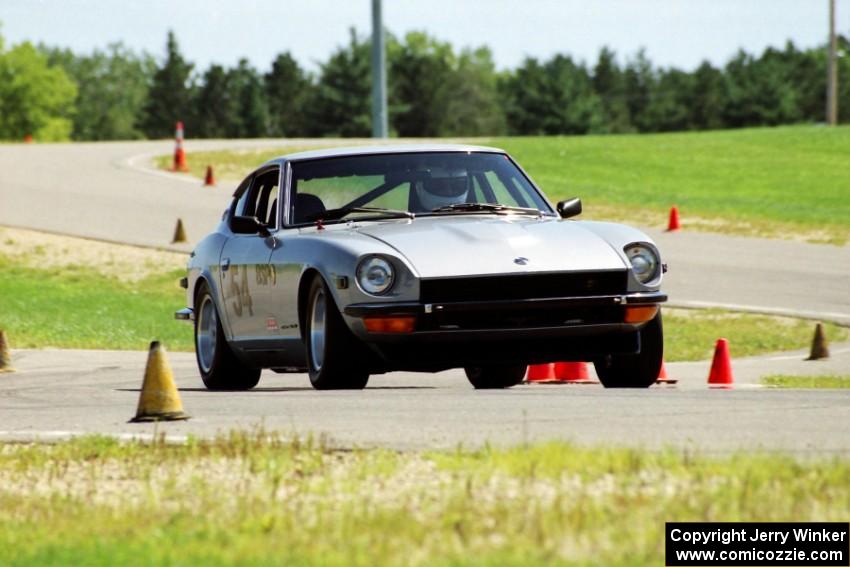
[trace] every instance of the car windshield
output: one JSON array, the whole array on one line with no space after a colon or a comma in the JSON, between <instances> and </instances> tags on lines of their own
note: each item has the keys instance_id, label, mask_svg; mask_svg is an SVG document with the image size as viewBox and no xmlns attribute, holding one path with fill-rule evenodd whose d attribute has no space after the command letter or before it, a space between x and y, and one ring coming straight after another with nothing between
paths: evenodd
<instances>
[{"instance_id":1,"label":"car windshield","mask_svg":"<svg viewBox=\"0 0 850 567\"><path fill-rule=\"evenodd\" d=\"M517 166L504 154L480 152L422 152L338 157L296 162L292 164L292 192L290 218L293 224L309 223L321 219L332 221L368 217L390 217L403 218L411 215L490 214L519 213L554 214L550 207Z\"/></svg>"}]
</instances>

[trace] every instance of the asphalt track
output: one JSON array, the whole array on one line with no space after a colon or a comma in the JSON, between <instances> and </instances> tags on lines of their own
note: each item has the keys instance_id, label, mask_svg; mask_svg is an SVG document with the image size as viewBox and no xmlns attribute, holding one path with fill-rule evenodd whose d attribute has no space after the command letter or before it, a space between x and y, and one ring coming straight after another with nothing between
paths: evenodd
<instances>
[{"instance_id":1,"label":"asphalt track","mask_svg":"<svg viewBox=\"0 0 850 567\"><path fill-rule=\"evenodd\" d=\"M172 353L169 358L186 412L193 416L189 421L154 425L126 423L135 413L146 353L97 351L19 351L12 353L19 373L0 375L0 440L59 439L86 432L125 436L148 436L160 431L177 440L188 434L210 436L235 428L272 430L303 435L324 436L336 446L380 446L400 449L476 447L486 443L502 445L559 439L581 444L599 443L657 448L674 447L704 452L725 452L739 450L783 450L806 456L850 453L850 390L768 390L751 384L764 372L790 371L803 373L834 372L850 367L850 344L836 345L830 361L804 362L804 351L732 362L737 384L734 390L710 390L705 386L709 362L667 364L669 375L681 381L675 386L655 386L647 390L608 391L597 385L530 384L502 391L474 391L461 371L454 370L436 374L394 373L372 377L365 391L313 391L305 374L281 375L266 371L256 389L245 392L209 392L201 384L192 353Z\"/></svg>"},{"instance_id":2,"label":"asphalt track","mask_svg":"<svg viewBox=\"0 0 850 567\"><path fill-rule=\"evenodd\" d=\"M850 391L767 390L748 385L770 372L822 373L850 372L850 345L834 345L830 362L802 362L803 352L733 362L740 388L730 391L708 391L704 385L709 363L668 364L669 373L681 379L680 385L637 392L604 390L598 386L523 386L502 392L474 392L458 370L432 375L398 373L373 378L364 392L313 392L304 376L266 374L255 392L213 393L203 390L191 354L171 355L178 386L192 421L162 425L157 429L179 437L188 433L208 435L234 427L263 427L301 433L326 434L342 445L381 445L401 448L526 442L553 439L648 446L680 445L706 451L761 448L819 454L850 452ZM172 141L88 144L0 145L0 224L119 242L187 251L192 247L169 245L176 219L182 217L191 241L214 227L234 187L202 188L197 180L146 168L151 155L170 153ZM811 317L850 324L850 248L787 241L750 239L700 233L651 231L671 268L664 286L673 304L697 307L719 306ZM153 433L155 426L126 424L134 411L146 353L43 350L13 352L17 374L0 374L0 439L50 439L83 432L136 435ZM277 147L304 142L288 140L187 142L187 150L232 147Z\"/></svg>"}]
</instances>

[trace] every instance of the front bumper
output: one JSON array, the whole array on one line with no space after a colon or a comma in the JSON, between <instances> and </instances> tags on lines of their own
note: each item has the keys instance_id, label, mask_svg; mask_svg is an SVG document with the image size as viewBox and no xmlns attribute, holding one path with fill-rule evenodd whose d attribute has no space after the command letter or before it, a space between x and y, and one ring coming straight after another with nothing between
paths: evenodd
<instances>
[{"instance_id":1,"label":"front bumper","mask_svg":"<svg viewBox=\"0 0 850 567\"><path fill-rule=\"evenodd\" d=\"M379 357L389 369L416 370L438 370L446 368L491 364L533 364L567 360L590 361L609 354L634 354L640 351L639 330L644 323L625 323L626 309L636 306L654 306L667 301L667 296L659 291L629 294L504 301L481 301L431 304L415 303L352 304L343 309L353 330ZM366 331L363 319L373 317L415 317L414 331L407 333L378 333Z\"/></svg>"},{"instance_id":2,"label":"front bumper","mask_svg":"<svg viewBox=\"0 0 850 567\"><path fill-rule=\"evenodd\" d=\"M393 317L415 317L415 330L406 336L414 335L419 337L443 335L457 338L462 335L492 335L501 333L530 332L539 331L543 334L573 334L578 330L590 331L593 327L624 330L635 329L640 326L625 322L626 309L631 306L648 306L660 304L667 300L666 294L659 292L640 292L628 294L517 300L450 302L452 303L421 303L417 302L353 304L345 307L344 314L352 318ZM370 339L378 340L398 337L397 333L367 333Z\"/></svg>"}]
</instances>

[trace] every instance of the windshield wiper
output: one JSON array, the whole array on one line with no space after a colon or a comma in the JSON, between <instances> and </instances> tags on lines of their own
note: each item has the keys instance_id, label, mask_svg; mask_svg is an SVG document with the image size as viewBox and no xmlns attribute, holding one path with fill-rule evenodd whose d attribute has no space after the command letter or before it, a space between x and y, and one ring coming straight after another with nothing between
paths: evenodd
<instances>
[{"instance_id":1,"label":"windshield wiper","mask_svg":"<svg viewBox=\"0 0 850 567\"><path fill-rule=\"evenodd\" d=\"M436 208L431 211L435 213L448 212L461 212L470 211L474 212L481 211L489 211L497 213L502 212L512 212L542 216L543 212L535 208L516 207L491 203L457 203Z\"/></svg>"},{"instance_id":2,"label":"windshield wiper","mask_svg":"<svg viewBox=\"0 0 850 567\"><path fill-rule=\"evenodd\" d=\"M382 216L410 218L415 218L414 213L407 211L374 207L340 207L342 208L330 209L305 216L306 220L310 221L327 220L338 220L353 212L372 213Z\"/></svg>"}]
</instances>

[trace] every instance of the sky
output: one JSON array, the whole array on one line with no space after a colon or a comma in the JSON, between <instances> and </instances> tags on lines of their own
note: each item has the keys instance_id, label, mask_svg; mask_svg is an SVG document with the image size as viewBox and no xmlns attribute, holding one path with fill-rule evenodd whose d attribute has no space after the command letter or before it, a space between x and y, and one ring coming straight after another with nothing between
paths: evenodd
<instances>
[{"instance_id":1,"label":"sky","mask_svg":"<svg viewBox=\"0 0 850 567\"><path fill-rule=\"evenodd\" d=\"M756 54L768 46L782 47L789 38L800 47L813 47L826 41L828 18L828 0L383 0L384 26L398 37L410 31L424 31L457 47L490 46L499 69L515 68L528 56L545 59L556 53L565 53L592 64L602 46L613 47L622 61L642 47L654 64L691 70L705 60L721 66L740 48ZM175 30L182 54L201 71L214 62L232 67L243 56L263 72L278 53L289 51L303 67L313 70L339 46L347 43L351 26L363 35L371 31L371 0L0 0L0 31L7 46L26 40L68 48L82 54L118 41L136 50L145 50L162 60L167 30ZM837 29L850 36L850 0L837 0Z\"/></svg>"}]
</instances>

